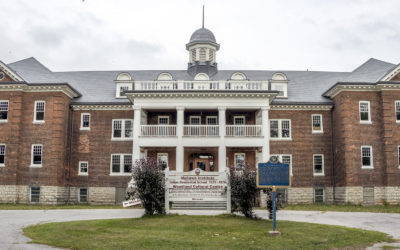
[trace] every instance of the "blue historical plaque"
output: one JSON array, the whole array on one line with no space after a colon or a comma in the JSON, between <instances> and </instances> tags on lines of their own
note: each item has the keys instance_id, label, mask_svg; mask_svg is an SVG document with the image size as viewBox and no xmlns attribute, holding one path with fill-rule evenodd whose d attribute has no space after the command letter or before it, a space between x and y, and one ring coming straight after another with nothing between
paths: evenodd
<instances>
[{"instance_id":1,"label":"blue historical plaque","mask_svg":"<svg viewBox=\"0 0 400 250\"><path fill-rule=\"evenodd\" d=\"M290 168L289 164L284 164L280 162L276 156L272 156L267 163L258 163L257 180L257 186L260 188L270 188L274 187L279 188L287 188L291 186Z\"/></svg>"}]
</instances>

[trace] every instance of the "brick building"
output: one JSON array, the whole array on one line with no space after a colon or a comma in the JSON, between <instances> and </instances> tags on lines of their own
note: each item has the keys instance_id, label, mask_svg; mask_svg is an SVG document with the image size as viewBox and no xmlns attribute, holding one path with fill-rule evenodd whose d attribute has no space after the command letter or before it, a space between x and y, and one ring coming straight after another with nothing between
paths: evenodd
<instances>
[{"instance_id":1,"label":"brick building","mask_svg":"<svg viewBox=\"0 0 400 250\"><path fill-rule=\"evenodd\" d=\"M189 61L187 70L162 70L53 72L32 57L9 64L0 63L0 202L35 203L51 204L83 202L102 204L122 202L127 183L130 179L130 169L134 160L147 156L157 158L173 171L188 171L198 168L208 171L225 171L228 165L237 165L244 161L253 164L267 161L270 155L277 155L281 161L291 165L293 186L284 193L289 203L336 202L348 202L368 204L388 202L400 204L400 66L374 59L369 60L351 72L288 71L252 70L218 70L216 55L220 47L211 31L203 27L193 33L186 47L189 53Z\"/></svg>"}]
</instances>

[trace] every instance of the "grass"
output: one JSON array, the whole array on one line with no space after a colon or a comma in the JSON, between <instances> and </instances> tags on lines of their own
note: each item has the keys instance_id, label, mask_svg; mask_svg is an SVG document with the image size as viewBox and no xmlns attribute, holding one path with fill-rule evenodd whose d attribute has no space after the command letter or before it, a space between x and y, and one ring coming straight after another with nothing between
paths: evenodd
<instances>
[{"instance_id":1,"label":"grass","mask_svg":"<svg viewBox=\"0 0 400 250\"><path fill-rule=\"evenodd\" d=\"M76 249L266 249L324 249L349 247L354 248L364 247L377 242L388 242L392 240L384 233L335 226L283 221L278 221L277 228L283 235L279 237L270 236L268 232L272 227L271 221L249 219L239 216L230 215L206 216L169 215L167 216L146 216L135 219L123 219L80 221L42 224L30 226L24 229L25 235L33 239L33 243L45 244L58 247Z\"/></svg>"},{"instance_id":2,"label":"grass","mask_svg":"<svg viewBox=\"0 0 400 250\"><path fill-rule=\"evenodd\" d=\"M352 212L365 212L386 213L400 213L400 205L382 205L366 206L351 204L340 205L326 204L306 204L302 205L284 205L283 210L291 210L314 211L329 211Z\"/></svg>"},{"instance_id":3,"label":"grass","mask_svg":"<svg viewBox=\"0 0 400 250\"><path fill-rule=\"evenodd\" d=\"M91 205L87 204L71 205L43 205L37 204L39 205L31 204L14 204L8 203L6 204L0 204L0 210L39 210L60 209L123 209L122 205ZM129 206L128 208L125 209L129 209Z\"/></svg>"}]
</instances>

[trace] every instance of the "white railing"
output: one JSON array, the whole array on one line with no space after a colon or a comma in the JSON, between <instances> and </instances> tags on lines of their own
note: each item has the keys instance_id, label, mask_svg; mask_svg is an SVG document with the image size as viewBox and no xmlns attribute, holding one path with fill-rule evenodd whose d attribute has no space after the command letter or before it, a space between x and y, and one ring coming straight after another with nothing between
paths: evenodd
<instances>
[{"instance_id":1,"label":"white railing","mask_svg":"<svg viewBox=\"0 0 400 250\"><path fill-rule=\"evenodd\" d=\"M141 136L150 137L165 137L176 136L176 125L141 125Z\"/></svg>"},{"instance_id":2,"label":"white railing","mask_svg":"<svg viewBox=\"0 0 400 250\"><path fill-rule=\"evenodd\" d=\"M167 91L182 90L212 91L215 90L236 91L251 90L268 90L268 81L205 81L177 81L173 80L171 81L135 81L135 90Z\"/></svg>"},{"instance_id":3,"label":"white railing","mask_svg":"<svg viewBox=\"0 0 400 250\"><path fill-rule=\"evenodd\" d=\"M235 137L257 137L262 135L262 125L226 125L226 136Z\"/></svg>"},{"instance_id":4,"label":"white railing","mask_svg":"<svg viewBox=\"0 0 400 250\"><path fill-rule=\"evenodd\" d=\"M208 137L219 136L219 126L217 125L184 125L184 136L201 136Z\"/></svg>"}]
</instances>

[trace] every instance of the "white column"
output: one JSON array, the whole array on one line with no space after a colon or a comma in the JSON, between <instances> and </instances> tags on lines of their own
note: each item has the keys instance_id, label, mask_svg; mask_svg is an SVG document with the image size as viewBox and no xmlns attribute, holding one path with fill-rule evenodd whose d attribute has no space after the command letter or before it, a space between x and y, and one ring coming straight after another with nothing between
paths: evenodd
<instances>
[{"instance_id":1,"label":"white column","mask_svg":"<svg viewBox=\"0 0 400 250\"><path fill-rule=\"evenodd\" d=\"M264 106L266 107L261 107L261 111L262 113L261 117L262 123L262 133L264 138L263 142L262 151L262 156L260 160L263 162L267 162L269 159L270 151L270 147L269 128L269 111L270 107L268 106Z\"/></svg>"},{"instance_id":2,"label":"white column","mask_svg":"<svg viewBox=\"0 0 400 250\"><path fill-rule=\"evenodd\" d=\"M141 107L139 106L133 106L134 112L133 132L133 152L132 154L133 162L140 159L140 154L139 137L141 133Z\"/></svg>"},{"instance_id":3,"label":"white column","mask_svg":"<svg viewBox=\"0 0 400 250\"><path fill-rule=\"evenodd\" d=\"M226 148L225 144L226 118L226 107L218 107L219 115L218 113L219 120L219 124L218 122L219 128L219 132L220 140L218 152L218 164L219 172L225 172L226 168Z\"/></svg>"},{"instance_id":4,"label":"white column","mask_svg":"<svg viewBox=\"0 0 400 250\"><path fill-rule=\"evenodd\" d=\"M176 149L176 171L179 172L183 172L184 166L184 150L182 140L183 133L184 117L184 107L178 107L176 108L177 112L177 130L176 130L178 141Z\"/></svg>"}]
</instances>

